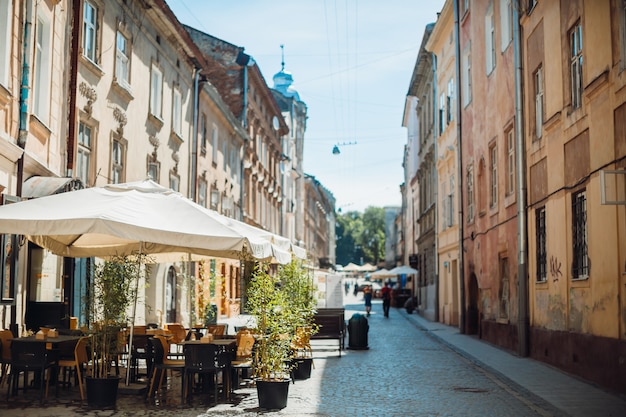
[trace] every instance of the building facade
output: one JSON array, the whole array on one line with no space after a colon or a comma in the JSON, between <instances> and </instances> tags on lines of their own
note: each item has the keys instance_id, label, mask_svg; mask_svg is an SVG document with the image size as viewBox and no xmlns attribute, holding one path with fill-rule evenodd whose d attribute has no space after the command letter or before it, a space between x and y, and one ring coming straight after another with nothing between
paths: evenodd
<instances>
[{"instance_id":1,"label":"building facade","mask_svg":"<svg viewBox=\"0 0 626 417\"><path fill-rule=\"evenodd\" d=\"M438 109L437 114L437 130L436 163L438 188L436 233L437 234L438 308L439 321L451 325L458 326L460 322L459 241L459 187L457 113L457 102L455 92L457 88L456 67L456 45L454 31L454 17L453 0L447 0L444 5L425 48L434 55L434 67L436 83Z\"/></svg>"}]
</instances>

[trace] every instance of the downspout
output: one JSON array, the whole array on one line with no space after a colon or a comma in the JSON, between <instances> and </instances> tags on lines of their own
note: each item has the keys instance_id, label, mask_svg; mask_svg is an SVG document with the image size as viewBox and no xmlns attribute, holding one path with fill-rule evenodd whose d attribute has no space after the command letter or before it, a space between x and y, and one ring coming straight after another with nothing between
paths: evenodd
<instances>
[{"instance_id":1,"label":"downspout","mask_svg":"<svg viewBox=\"0 0 626 417\"><path fill-rule=\"evenodd\" d=\"M240 217L242 222L245 222L245 178L244 174L247 149L249 145L248 136L249 136L248 129L247 113L248 101L247 95L248 89L248 65L252 58L242 52L238 58L244 58L239 62L243 67L243 74L242 87L243 105L242 112L240 116L240 120L245 132L241 162L241 169L240 173L241 177L240 186ZM246 289L247 287L245 277L247 274L246 268L247 264L243 259L240 263L240 286L241 290L240 297L240 311L245 313L247 304Z\"/></svg>"},{"instance_id":2,"label":"downspout","mask_svg":"<svg viewBox=\"0 0 626 417\"><path fill-rule=\"evenodd\" d=\"M21 198L23 185L25 149L28 135L28 108L30 68L30 39L32 12L32 1L26 0L23 9L24 17L22 63L22 67L21 82L19 104L20 108L18 137L17 144L23 151L17 162L16 189L16 196ZM17 259L19 255L19 240L17 235L13 235L11 244L14 249L14 254L12 262L13 276L18 277L18 264ZM19 330L17 322L17 305L15 304L11 307L10 324L10 329L14 336L19 336Z\"/></svg>"},{"instance_id":3,"label":"downspout","mask_svg":"<svg viewBox=\"0 0 626 417\"><path fill-rule=\"evenodd\" d=\"M464 223L463 180L464 176L462 152L462 124L461 113L462 100L460 58L461 60L460 43L459 7L458 0L454 0L454 29L456 41L455 44L455 58L456 62L455 66L456 78L457 101L456 105L457 109L457 155L458 177L458 210L459 232L459 287L460 308L459 327L461 335L466 333L466 310L464 264Z\"/></svg>"},{"instance_id":4,"label":"downspout","mask_svg":"<svg viewBox=\"0 0 626 417\"><path fill-rule=\"evenodd\" d=\"M74 152L76 140L77 114L76 106L77 100L77 87L78 71L79 49L81 22L81 0L73 0L72 7L72 28L70 60L69 102L69 106L68 117L69 121L67 142L66 147L67 156L66 175L73 178L74 156Z\"/></svg>"},{"instance_id":5,"label":"downspout","mask_svg":"<svg viewBox=\"0 0 626 417\"><path fill-rule=\"evenodd\" d=\"M189 187L190 187L189 194L192 201L196 202L196 189L197 163L198 131L199 101L199 77L201 69L198 65L194 70L194 86L193 119L192 138L190 146L191 146L190 182Z\"/></svg>"},{"instance_id":6,"label":"downspout","mask_svg":"<svg viewBox=\"0 0 626 417\"><path fill-rule=\"evenodd\" d=\"M517 163L518 191L517 201L518 229L518 302L519 306L518 319L518 356L527 357L529 353L528 279L527 264L527 232L526 191L527 187L525 174L526 170L523 122L522 69L520 30L520 21L517 7L513 7L515 80L515 118Z\"/></svg>"},{"instance_id":7,"label":"downspout","mask_svg":"<svg viewBox=\"0 0 626 417\"><path fill-rule=\"evenodd\" d=\"M432 180L433 185L436 185L434 191L435 214L434 229L435 236L434 243L434 255L435 292L435 303L434 321L439 322L439 269L438 242L437 235L438 237L438 213L439 209L438 198L438 178L436 166L438 151L437 142L438 144L438 138L442 133L437 134L437 129L435 129L434 138L434 155L433 155L435 167L434 173L434 177ZM437 75L437 58L435 53L431 51L433 66L433 76L434 92L435 102L437 99L437 84L438 80ZM441 119L442 115L439 116Z\"/></svg>"}]
</instances>

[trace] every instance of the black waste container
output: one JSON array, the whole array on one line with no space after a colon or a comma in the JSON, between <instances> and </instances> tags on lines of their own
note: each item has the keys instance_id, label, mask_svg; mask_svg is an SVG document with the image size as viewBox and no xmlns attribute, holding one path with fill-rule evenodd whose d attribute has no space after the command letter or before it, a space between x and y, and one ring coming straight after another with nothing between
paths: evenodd
<instances>
[{"instance_id":1,"label":"black waste container","mask_svg":"<svg viewBox=\"0 0 626 417\"><path fill-rule=\"evenodd\" d=\"M349 342L348 349L368 349L368 334L369 326L367 318L361 314L355 313L351 318L348 323L349 338Z\"/></svg>"}]
</instances>

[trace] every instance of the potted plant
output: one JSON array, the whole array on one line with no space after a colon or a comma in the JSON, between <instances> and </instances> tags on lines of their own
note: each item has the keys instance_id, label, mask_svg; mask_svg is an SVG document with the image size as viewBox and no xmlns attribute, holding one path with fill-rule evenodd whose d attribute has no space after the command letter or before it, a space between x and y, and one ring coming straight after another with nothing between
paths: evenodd
<instances>
[{"instance_id":1,"label":"potted plant","mask_svg":"<svg viewBox=\"0 0 626 417\"><path fill-rule=\"evenodd\" d=\"M293 315L290 314L284 293L281 289L279 278L269 274L269 265L262 263L256 265L247 289L247 307L256 324L256 341L253 354L252 363L253 376L255 379L259 401L259 407L263 409L281 409L286 407L290 377L290 348L291 340L290 333L293 327Z\"/></svg>"},{"instance_id":2,"label":"potted plant","mask_svg":"<svg viewBox=\"0 0 626 417\"><path fill-rule=\"evenodd\" d=\"M313 362L310 340L311 336L316 333L318 329L314 322L314 317L317 307L317 300L315 294L316 289L312 276L304 266L302 260L294 259L289 264L283 265L279 268L278 274L287 305L288 310L292 316L292 328L290 332L292 336L291 344L292 354L292 378L297 379L309 379Z\"/></svg>"},{"instance_id":3,"label":"potted plant","mask_svg":"<svg viewBox=\"0 0 626 417\"><path fill-rule=\"evenodd\" d=\"M137 284L141 271L141 257L117 256L103 262L95 264L90 288L86 297L86 301L91 339L91 366L86 379L88 405L95 408L115 408L119 376L111 376L111 366L113 362L118 360L121 330L126 327L128 320L127 312L136 299L137 291ZM120 341L125 344L125 339Z\"/></svg>"}]
</instances>

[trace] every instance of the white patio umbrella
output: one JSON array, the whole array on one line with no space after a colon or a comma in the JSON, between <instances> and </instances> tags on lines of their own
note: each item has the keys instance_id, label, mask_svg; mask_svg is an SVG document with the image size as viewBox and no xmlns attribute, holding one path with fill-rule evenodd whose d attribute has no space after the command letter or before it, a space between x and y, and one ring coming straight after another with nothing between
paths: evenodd
<instances>
[{"instance_id":1,"label":"white patio umbrella","mask_svg":"<svg viewBox=\"0 0 626 417\"><path fill-rule=\"evenodd\" d=\"M0 206L0 233L25 235L27 239L60 256L73 257L106 257L118 255L143 254L157 255L183 253L207 256L238 258L245 254L258 259L268 259L274 255L271 242L251 233L245 235L210 216L208 210L177 193L150 180L83 189ZM130 331L132 344L135 311Z\"/></svg>"},{"instance_id":2,"label":"white patio umbrella","mask_svg":"<svg viewBox=\"0 0 626 417\"><path fill-rule=\"evenodd\" d=\"M379 279L387 278L397 276L385 268L383 268L379 270L372 273L371 273L370 277L372 278Z\"/></svg>"},{"instance_id":3,"label":"white patio umbrella","mask_svg":"<svg viewBox=\"0 0 626 417\"><path fill-rule=\"evenodd\" d=\"M412 268L409 266L404 265L402 266L398 266L394 268L389 271L390 274L399 275L408 275L417 274L417 270Z\"/></svg>"}]
</instances>

